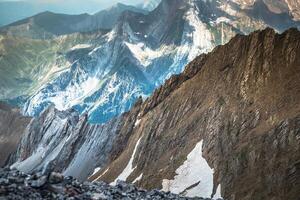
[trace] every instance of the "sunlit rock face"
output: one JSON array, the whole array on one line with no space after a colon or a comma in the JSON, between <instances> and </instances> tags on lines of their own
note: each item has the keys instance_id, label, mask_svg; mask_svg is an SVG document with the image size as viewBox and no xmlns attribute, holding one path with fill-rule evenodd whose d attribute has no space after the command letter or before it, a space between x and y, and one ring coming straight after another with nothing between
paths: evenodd
<instances>
[{"instance_id":1,"label":"sunlit rock face","mask_svg":"<svg viewBox=\"0 0 300 200\"><path fill-rule=\"evenodd\" d=\"M118 179L134 182L140 187L149 188L161 188L165 191L169 191L190 196L217 197L221 196L225 199L272 199L277 200L298 198L300 189L298 182L300 171L299 165L300 131L299 79L300 69L300 47L300 32L296 29L291 29L279 35L273 29L268 29L261 31L257 31L247 36L236 36L228 44L215 48L211 53L198 57L188 65L182 74L173 76L149 98L139 106L139 112L126 114L133 120L122 127L114 142L109 162L106 166L92 176L89 180L103 180L107 182L114 182Z\"/></svg>"}]
</instances>

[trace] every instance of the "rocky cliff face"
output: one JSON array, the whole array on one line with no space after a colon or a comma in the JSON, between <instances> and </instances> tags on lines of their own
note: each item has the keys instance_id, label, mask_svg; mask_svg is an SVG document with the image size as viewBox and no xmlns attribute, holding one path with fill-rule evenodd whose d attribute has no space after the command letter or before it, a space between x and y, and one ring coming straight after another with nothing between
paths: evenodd
<instances>
[{"instance_id":1,"label":"rocky cliff face","mask_svg":"<svg viewBox=\"0 0 300 200\"><path fill-rule=\"evenodd\" d=\"M88 123L87 115L79 116L75 110L61 111L56 110L53 105L43 112L41 116L32 120L23 133L24 134L17 150L11 157L9 161L9 165L13 164L11 167L27 173L37 172L43 170L53 170L62 172L67 176L72 176L82 181L87 179L93 173L95 169L99 170L105 164L112 149L113 142L121 127L126 126L130 121L134 121L131 116L136 116L137 109L133 109L130 114L125 114L119 118L114 119L106 124L102 125L92 125Z\"/></svg>"},{"instance_id":2,"label":"rocky cliff face","mask_svg":"<svg viewBox=\"0 0 300 200\"><path fill-rule=\"evenodd\" d=\"M30 119L30 117L26 117L22 116L20 110L16 108L13 108L2 102L0 102L0 166L3 166L8 159L11 153L15 152L23 134L23 132L25 128L29 123Z\"/></svg>"},{"instance_id":3,"label":"rocky cliff face","mask_svg":"<svg viewBox=\"0 0 300 200\"><path fill-rule=\"evenodd\" d=\"M292 29L280 35L269 29L246 36L238 35L226 45L218 47L208 54L199 57L189 64L183 73L170 79L139 107L140 112L128 114L133 119L137 117L136 121L130 121L122 126L116 138L106 167L92 176L90 180L104 180L112 183L117 179L122 179L146 188L159 188L192 196L196 195L213 196L221 190L221 195L226 199L298 199L300 190L299 177L300 144L299 87L300 61L299 57L300 51L300 34L297 30Z\"/></svg>"}]
</instances>

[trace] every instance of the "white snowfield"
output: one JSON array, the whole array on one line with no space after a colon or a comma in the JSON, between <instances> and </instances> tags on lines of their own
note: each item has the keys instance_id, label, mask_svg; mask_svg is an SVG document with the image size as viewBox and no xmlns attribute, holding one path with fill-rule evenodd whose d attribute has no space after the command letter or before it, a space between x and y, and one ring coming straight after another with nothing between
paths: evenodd
<instances>
[{"instance_id":1,"label":"white snowfield","mask_svg":"<svg viewBox=\"0 0 300 200\"><path fill-rule=\"evenodd\" d=\"M141 137L137 142L134 149L133 153L127 165L124 169L122 173L110 184L112 185L116 185L117 181L119 180L126 181L127 179L130 175L136 168L138 166L133 167L133 163L137 149L141 140ZM142 178L141 176L140 178ZM138 181L137 179L136 181Z\"/></svg>"},{"instance_id":2,"label":"white snowfield","mask_svg":"<svg viewBox=\"0 0 300 200\"><path fill-rule=\"evenodd\" d=\"M162 183L162 190L166 192L170 191L170 192L178 194L182 194L189 197L196 197L211 198L213 191L213 176L214 170L210 168L206 160L202 156L202 149L203 141L202 139L188 155L187 159L176 171L176 175L173 180L164 179ZM215 194L213 199L222 198L220 193L221 187L219 184L216 194Z\"/></svg>"}]
</instances>

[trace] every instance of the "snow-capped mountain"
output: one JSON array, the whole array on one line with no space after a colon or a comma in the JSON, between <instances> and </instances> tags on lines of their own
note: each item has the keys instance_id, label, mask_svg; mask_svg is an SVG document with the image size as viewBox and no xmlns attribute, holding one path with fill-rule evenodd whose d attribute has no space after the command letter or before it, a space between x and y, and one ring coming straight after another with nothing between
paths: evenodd
<instances>
[{"instance_id":1,"label":"snow-capped mountain","mask_svg":"<svg viewBox=\"0 0 300 200\"><path fill-rule=\"evenodd\" d=\"M144 1L143 3L138 5L138 7L142 7L140 8L150 11L154 10L159 4L161 1L162 0L144 0Z\"/></svg>"},{"instance_id":2,"label":"snow-capped mountain","mask_svg":"<svg viewBox=\"0 0 300 200\"><path fill-rule=\"evenodd\" d=\"M271 26L281 31L290 26L299 26L299 23L294 21L286 15L271 13L266 6L255 6L244 10L231 2L225 2L186 0L163 0L157 8L148 14L144 14L127 11L123 13L116 25L111 31L99 39L97 48L89 48L90 44L82 44L70 49L66 55L73 58L68 70L58 76L52 81L44 85L33 95L29 98L24 107L24 113L31 115L37 115L52 103L61 111L73 107L81 113L88 113L91 122L103 122L129 109L139 96L147 96L173 74L180 73L185 65L199 55L210 51L213 47L226 42L237 33L247 34L253 30L260 29L267 26Z\"/></svg>"}]
</instances>

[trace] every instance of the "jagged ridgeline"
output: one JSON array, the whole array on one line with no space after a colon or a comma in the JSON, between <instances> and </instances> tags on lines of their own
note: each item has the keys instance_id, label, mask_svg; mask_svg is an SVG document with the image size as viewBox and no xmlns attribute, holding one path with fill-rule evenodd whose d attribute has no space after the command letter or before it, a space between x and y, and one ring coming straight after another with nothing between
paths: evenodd
<instances>
[{"instance_id":1,"label":"jagged ridgeline","mask_svg":"<svg viewBox=\"0 0 300 200\"><path fill-rule=\"evenodd\" d=\"M156 1L152 0L141 6L149 8L150 12L139 8L118 4L111 8L92 15L68 15L45 12L11 24L0 29L0 99L9 99L8 102L19 105L22 109L24 114L31 116L38 116L53 103L58 110L76 109L80 114L88 113L88 120L93 123L104 123L130 109L140 96L146 98L171 75L181 73L185 65L201 54L209 52L217 45L224 44L237 34L248 34L253 31L270 26L280 33L290 27L299 27L297 4L289 0L279 3L268 0L249 1L245 2L235 0L223 1L173 0ZM154 5L159 5L153 10Z\"/></svg>"},{"instance_id":2,"label":"jagged ridgeline","mask_svg":"<svg viewBox=\"0 0 300 200\"><path fill-rule=\"evenodd\" d=\"M186 196L219 197L236 200L297 199L300 194L300 162L300 101L300 32L296 29L291 29L280 34L269 28L262 31L257 31L247 36L237 35L226 45L217 47L210 53L200 55L187 66L183 73L173 76L150 97L144 101L140 99L130 111L102 125L90 125L86 115L79 117L74 110L62 112L52 107L47 110L38 118L33 119L25 130L17 151L11 156L8 162L12 167L28 173L49 168L77 178L81 180L103 180L114 185L118 179L133 183L140 187L148 189L157 188Z\"/></svg>"}]
</instances>

